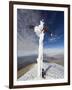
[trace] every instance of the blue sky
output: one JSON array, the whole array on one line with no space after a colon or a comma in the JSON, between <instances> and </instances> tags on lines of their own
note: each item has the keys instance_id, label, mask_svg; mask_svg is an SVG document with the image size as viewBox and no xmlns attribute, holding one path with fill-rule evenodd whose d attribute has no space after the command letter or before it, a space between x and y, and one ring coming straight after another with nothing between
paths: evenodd
<instances>
[{"instance_id":1,"label":"blue sky","mask_svg":"<svg viewBox=\"0 0 72 90\"><path fill-rule=\"evenodd\" d=\"M45 26L48 27L48 30L53 33L53 37L50 37L50 34L46 32L45 34L44 43L44 47L47 48L63 48L64 46L64 12L62 11L40 11L41 13L41 18L44 19L45 23Z\"/></svg>"},{"instance_id":2,"label":"blue sky","mask_svg":"<svg viewBox=\"0 0 72 90\"><path fill-rule=\"evenodd\" d=\"M48 11L42 10L34 10L22 9L18 9L17 12L17 51L19 54L20 55L29 54L27 53L31 54L32 52L32 54L36 52L38 52L38 36L37 38L35 31L34 33L34 28L30 29L29 26L32 25L34 26L39 25L41 19L44 19L45 24L44 27L47 27L49 32L45 32L44 43L44 47L45 51L49 53L50 51L50 54L53 53L52 56L57 50L57 52L62 53L64 48L64 12L62 11L50 11L46 10ZM53 33L53 37L50 36L49 31L50 32Z\"/></svg>"}]
</instances>

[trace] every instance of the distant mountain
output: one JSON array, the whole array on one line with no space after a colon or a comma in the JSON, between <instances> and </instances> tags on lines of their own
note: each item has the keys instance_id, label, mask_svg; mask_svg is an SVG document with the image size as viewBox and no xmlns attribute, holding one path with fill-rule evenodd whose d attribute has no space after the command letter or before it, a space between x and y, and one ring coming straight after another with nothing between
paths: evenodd
<instances>
[{"instance_id":1,"label":"distant mountain","mask_svg":"<svg viewBox=\"0 0 72 90\"><path fill-rule=\"evenodd\" d=\"M17 58L17 65L18 69L20 69L28 65L33 63L37 63L37 59L38 55L35 54L35 55L24 56L20 57ZM58 56L53 57L47 56L45 53L43 56L43 61L45 62L49 62L55 60L60 60L60 57L63 61L63 59L60 55L59 59Z\"/></svg>"}]
</instances>

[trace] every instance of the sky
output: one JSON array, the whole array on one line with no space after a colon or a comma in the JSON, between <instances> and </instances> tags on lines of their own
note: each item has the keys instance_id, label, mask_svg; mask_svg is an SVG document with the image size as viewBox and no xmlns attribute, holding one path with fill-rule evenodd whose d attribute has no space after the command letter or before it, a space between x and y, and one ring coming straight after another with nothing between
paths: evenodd
<instances>
[{"instance_id":1,"label":"sky","mask_svg":"<svg viewBox=\"0 0 72 90\"><path fill-rule=\"evenodd\" d=\"M64 12L62 11L41 11L41 18L43 18L45 22L45 26L49 28L48 29L52 34L53 32L53 36L51 37L49 33L50 32L46 32L45 34L44 41L44 47L47 48L63 48L64 46Z\"/></svg>"},{"instance_id":2,"label":"sky","mask_svg":"<svg viewBox=\"0 0 72 90\"><path fill-rule=\"evenodd\" d=\"M40 10L34 10L22 9L18 9L17 12L17 50L20 55L22 53L20 52L27 54L25 53L30 53L28 52L32 53L36 51L37 51L38 47L38 40L39 40L34 31L34 28L30 28L30 26L34 26L35 28L35 26L40 24L40 20L44 19L44 27L48 28L48 31L50 31L45 33L44 40L44 47L45 51L47 49L52 51L52 49L55 50L59 50L60 53L62 49L63 52L64 46L64 12L62 11L56 11ZM53 33L51 34L53 34L52 37L51 37L49 32Z\"/></svg>"}]
</instances>

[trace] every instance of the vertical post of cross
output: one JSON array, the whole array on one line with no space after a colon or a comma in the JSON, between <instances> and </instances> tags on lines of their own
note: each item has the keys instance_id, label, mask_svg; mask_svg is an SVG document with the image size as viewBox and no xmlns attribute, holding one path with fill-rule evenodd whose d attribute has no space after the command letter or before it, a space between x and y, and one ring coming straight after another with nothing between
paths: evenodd
<instances>
[{"instance_id":1,"label":"vertical post of cross","mask_svg":"<svg viewBox=\"0 0 72 90\"><path fill-rule=\"evenodd\" d=\"M35 25L34 31L35 31L37 36L39 37L39 41L38 54L37 63L38 69L37 72L38 70L37 77L40 78L42 77L42 73L43 63L43 46L44 34L43 27L44 29L44 23L42 19L40 22L40 25L36 26Z\"/></svg>"}]
</instances>

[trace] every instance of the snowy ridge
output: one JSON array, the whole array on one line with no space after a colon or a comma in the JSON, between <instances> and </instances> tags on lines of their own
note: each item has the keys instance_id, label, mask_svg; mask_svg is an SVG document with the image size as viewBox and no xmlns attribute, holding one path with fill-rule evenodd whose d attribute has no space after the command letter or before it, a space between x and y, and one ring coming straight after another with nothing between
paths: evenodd
<instances>
[{"instance_id":1,"label":"snowy ridge","mask_svg":"<svg viewBox=\"0 0 72 90\"><path fill-rule=\"evenodd\" d=\"M64 77L64 67L58 64L52 63L44 63L44 67L43 65L44 69L45 71L46 69L46 78L44 79L63 79ZM32 68L25 74L18 79L18 81L32 80L38 79L39 81L39 78L37 78L37 64L36 64L32 67L34 68Z\"/></svg>"}]
</instances>

